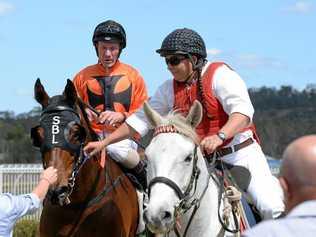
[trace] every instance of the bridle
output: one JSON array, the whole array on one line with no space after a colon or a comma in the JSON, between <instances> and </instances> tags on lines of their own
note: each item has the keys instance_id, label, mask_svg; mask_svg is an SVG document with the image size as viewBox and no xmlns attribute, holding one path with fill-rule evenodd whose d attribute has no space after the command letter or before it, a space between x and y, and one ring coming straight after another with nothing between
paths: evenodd
<instances>
[{"instance_id":1,"label":"bridle","mask_svg":"<svg viewBox=\"0 0 316 237\"><path fill-rule=\"evenodd\" d=\"M197 146L195 146L193 156L193 165L190 180L184 192L181 189L175 182L168 178L163 176L159 176L152 179L149 184L148 189L148 194L150 198L150 192L153 185L157 183L162 183L168 186L175 191L175 192L180 200L180 204L178 205L184 208L188 205L187 204L188 200L192 197L190 194L192 190L193 186L194 188L194 194L196 190L196 184L200 173L200 169L197 166L197 158L198 160L197 153Z\"/></svg>"},{"instance_id":2,"label":"bridle","mask_svg":"<svg viewBox=\"0 0 316 237\"><path fill-rule=\"evenodd\" d=\"M51 116L56 121L58 117L65 127L58 130L60 134L58 143L50 142L46 140L40 145L40 150L42 154L47 151L55 147L59 147L66 150L75 155L75 160L70 177L68 178L67 189L56 197L53 196L52 191L47 194L52 196L50 198L57 198L60 205L66 204L70 204L69 196L72 194L75 183L76 178L79 171L84 164L89 158L84 152L83 150L85 139L84 139L78 144L74 144L70 143L67 137L69 133L70 128L74 125L78 125L81 129L85 129L81 126L80 117L77 111L73 108L68 106L60 105L56 105L58 106L48 107L42 111L40 118L40 125L34 128L41 126L47 128L48 124L47 119L50 121ZM43 163L44 169L47 168L44 162ZM44 139L47 139L46 135ZM51 132L53 133L53 128ZM60 131L63 130L63 132Z\"/></svg>"},{"instance_id":3,"label":"bridle","mask_svg":"<svg viewBox=\"0 0 316 237\"><path fill-rule=\"evenodd\" d=\"M195 144L193 155L193 161L192 170L189 182L186 187L184 193L177 183L170 179L166 177L162 176L158 176L154 178L149 182L148 189L148 197L150 198L151 189L155 184L160 183L164 184L171 188L177 195L179 199L178 203L175 207L174 215L175 219L180 217L193 207L194 207L187 225L184 232L183 237L186 236L187 232L196 212L198 209L206 191L208 187L208 181L204 188L202 194L198 197L192 198L195 196L197 188L197 182L201 171L197 165L198 158L197 151L198 146L199 145ZM156 128L153 137L161 133L181 133L172 125L163 125ZM180 235L179 231L175 223L174 226L174 230L175 234L179 237Z\"/></svg>"}]
</instances>

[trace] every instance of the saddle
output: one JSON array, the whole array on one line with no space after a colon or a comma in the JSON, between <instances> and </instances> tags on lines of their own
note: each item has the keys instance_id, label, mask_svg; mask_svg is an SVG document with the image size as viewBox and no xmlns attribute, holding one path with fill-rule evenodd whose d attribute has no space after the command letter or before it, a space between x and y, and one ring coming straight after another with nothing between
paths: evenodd
<instances>
[{"instance_id":1,"label":"saddle","mask_svg":"<svg viewBox=\"0 0 316 237\"><path fill-rule=\"evenodd\" d=\"M225 179L229 179L225 181L229 182L228 183L238 187L238 189L244 191L242 192L246 192L250 183L251 179L251 175L248 169L242 166L228 164L228 163L221 161L217 161L215 164L215 168L217 172L224 174Z\"/></svg>"},{"instance_id":2,"label":"saddle","mask_svg":"<svg viewBox=\"0 0 316 237\"><path fill-rule=\"evenodd\" d=\"M135 167L131 169L128 169L118 162L116 162L123 172L129 179L133 185L138 191L142 192L146 191L147 187L147 164L147 160L145 159L141 159L138 165Z\"/></svg>"}]
</instances>

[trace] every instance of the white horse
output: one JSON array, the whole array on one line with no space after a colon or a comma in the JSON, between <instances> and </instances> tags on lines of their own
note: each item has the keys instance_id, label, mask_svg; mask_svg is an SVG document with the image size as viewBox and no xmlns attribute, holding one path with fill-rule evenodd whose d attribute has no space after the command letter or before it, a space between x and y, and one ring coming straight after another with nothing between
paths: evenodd
<instances>
[{"instance_id":1,"label":"white horse","mask_svg":"<svg viewBox=\"0 0 316 237\"><path fill-rule=\"evenodd\" d=\"M144 109L147 118L156 129L152 140L145 152L149 162L148 163L149 198L147 207L144 212L144 219L148 227L153 233L174 236L204 237L221 236L224 232L218 218L218 207L219 187L214 177L210 178L206 162L202 155L194 129L200 122L202 117L202 107L200 103L196 101L190 110L186 118L176 113L172 113L163 118L146 103Z\"/></svg>"}]
</instances>

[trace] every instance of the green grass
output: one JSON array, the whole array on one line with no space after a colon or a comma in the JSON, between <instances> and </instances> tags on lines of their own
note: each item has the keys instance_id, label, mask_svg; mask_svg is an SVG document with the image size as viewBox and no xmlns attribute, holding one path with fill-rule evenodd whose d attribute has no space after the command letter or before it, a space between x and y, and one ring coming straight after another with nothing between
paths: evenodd
<instances>
[{"instance_id":1,"label":"green grass","mask_svg":"<svg viewBox=\"0 0 316 237\"><path fill-rule=\"evenodd\" d=\"M14 228L13 235L13 237L36 237L36 235L38 228L39 222L35 220L21 220L17 222Z\"/></svg>"}]
</instances>

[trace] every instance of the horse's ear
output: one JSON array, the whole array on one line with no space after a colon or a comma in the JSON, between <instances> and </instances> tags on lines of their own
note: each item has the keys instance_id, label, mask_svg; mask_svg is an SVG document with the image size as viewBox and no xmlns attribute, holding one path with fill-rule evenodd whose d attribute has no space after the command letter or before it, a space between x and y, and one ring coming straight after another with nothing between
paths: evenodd
<instances>
[{"instance_id":1,"label":"horse's ear","mask_svg":"<svg viewBox=\"0 0 316 237\"><path fill-rule=\"evenodd\" d=\"M42 109L43 108L47 107L48 103L49 97L44 88L39 78L37 78L37 79L34 86L34 96L37 102L42 105Z\"/></svg>"},{"instance_id":2,"label":"horse's ear","mask_svg":"<svg viewBox=\"0 0 316 237\"><path fill-rule=\"evenodd\" d=\"M40 147L44 139L44 132L43 128L41 128L38 124L38 126L31 128L31 138L33 146L38 147Z\"/></svg>"},{"instance_id":3,"label":"horse's ear","mask_svg":"<svg viewBox=\"0 0 316 237\"><path fill-rule=\"evenodd\" d=\"M186 118L186 123L193 127L194 129L197 125L198 126L202 119L203 115L203 108L200 102L196 100L195 100L192 106L191 107L189 112Z\"/></svg>"},{"instance_id":4,"label":"horse's ear","mask_svg":"<svg viewBox=\"0 0 316 237\"><path fill-rule=\"evenodd\" d=\"M152 126L155 127L161 124L162 119L160 115L154 110L152 109L147 101L145 101L143 106L144 112L147 118L147 119Z\"/></svg>"},{"instance_id":5,"label":"horse's ear","mask_svg":"<svg viewBox=\"0 0 316 237\"><path fill-rule=\"evenodd\" d=\"M71 80L67 79L67 83L64 90L63 94L66 98L66 99L70 105L74 105L77 99L77 93L74 85Z\"/></svg>"}]
</instances>

